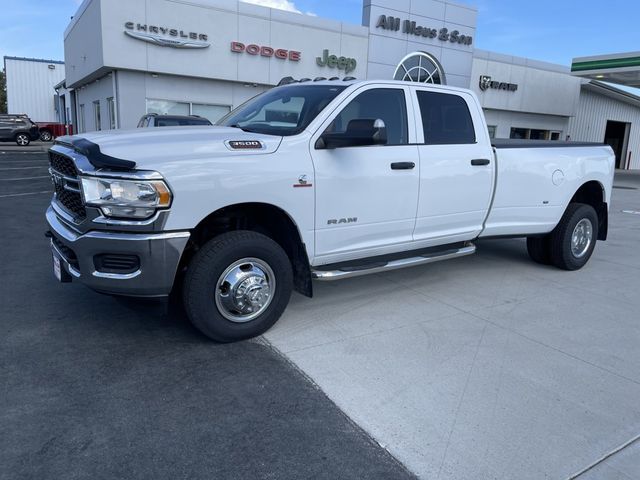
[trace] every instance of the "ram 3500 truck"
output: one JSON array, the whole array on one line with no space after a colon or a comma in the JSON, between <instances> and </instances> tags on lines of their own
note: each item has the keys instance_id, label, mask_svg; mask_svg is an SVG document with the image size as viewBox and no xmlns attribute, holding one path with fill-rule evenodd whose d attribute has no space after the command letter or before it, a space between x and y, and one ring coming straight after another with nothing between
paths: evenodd
<instances>
[{"instance_id":1,"label":"ram 3500 truck","mask_svg":"<svg viewBox=\"0 0 640 480\"><path fill-rule=\"evenodd\" d=\"M232 341L259 335L278 321L294 290L311 297L313 280L330 281L473 254L475 239L487 237L527 237L528 252L534 261L568 270L579 270L591 256L597 240L606 240L615 158L609 146L594 144L491 140L479 102L471 91L450 87L388 81L337 81L297 82L271 89L240 106L212 127L186 127L91 133L59 138L48 154L55 193L46 214L56 276L62 281L77 280L100 292L133 296L165 296L178 291L190 320L205 334L218 341Z\"/></svg>"}]
</instances>

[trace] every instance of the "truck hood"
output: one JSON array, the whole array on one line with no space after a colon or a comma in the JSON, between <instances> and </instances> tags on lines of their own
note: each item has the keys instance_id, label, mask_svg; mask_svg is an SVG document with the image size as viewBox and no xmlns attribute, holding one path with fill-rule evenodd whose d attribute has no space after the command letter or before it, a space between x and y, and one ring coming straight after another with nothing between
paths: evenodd
<instances>
[{"instance_id":1,"label":"truck hood","mask_svg":"<svg viewBox=\"0 0 640 480\"><path fill-rule=\"evenodd\" d=\"M71 143L72 139L83 138L98 145L101 153L116 158L135 162L138 169L158 169L165 161L174 164L182 159L187 160L226 158L237 156L262 155L276 152L283 137L245 132L238 128L209 126L185 126L183 127L165 127L85 133L73 136L59 137L58 140L63 143ZM251 147L258 141L261 145L256 148L244 148L234 142L251 142Z\"/></svg>"}]
</instances>

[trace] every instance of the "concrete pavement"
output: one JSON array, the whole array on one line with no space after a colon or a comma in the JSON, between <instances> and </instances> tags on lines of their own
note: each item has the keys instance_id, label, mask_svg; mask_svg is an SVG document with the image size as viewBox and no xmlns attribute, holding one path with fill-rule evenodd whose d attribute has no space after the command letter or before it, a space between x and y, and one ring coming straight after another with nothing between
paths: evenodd
<instances>
[{"instance_id":1,"label":"concrete pavement","mask_svg":"<svg viewBox=\"0 0 640 480\"><path fill-rule=\"evenodd\" d=\"M619 173L611 209L609 242L599 242L591 262L580 272L566 272L530 262L523 240L479 241L477 256L329 284L316 283L316 297L310 300L298 296L266 338L311 377L341 409L422 479L567 479L640 433L640 252L640 216L622 210L640 211L640 175ZM640 479L640 450L636 443L582 476L588 479Z\"/></svg>"}]
</instances>

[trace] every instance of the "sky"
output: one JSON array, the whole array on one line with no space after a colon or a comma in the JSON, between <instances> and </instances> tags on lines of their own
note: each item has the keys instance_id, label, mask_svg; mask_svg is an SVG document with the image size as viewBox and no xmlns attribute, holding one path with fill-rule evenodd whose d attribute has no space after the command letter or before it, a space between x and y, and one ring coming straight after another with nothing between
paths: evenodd
<instances>
[{"instance_id":1,"label":"sky","mask_svg":"<svg viewBox=\"0 0 640 480\"><path fill-rule=\"evenodd\" d=\"M534 2L521 0L458 0L458 3L473 5L479 9L477 32L474 43L477 48L561 64L569 66L573 57L640 50L640 37L637 25L640 14L640 1L634 0L538 0ZM63 34L72 14L73 16L82 0L0 0L0 56L16 56L63 60ZM361 25L362 0L246 0L250 2Z\"/></svg>"}]
</instances>

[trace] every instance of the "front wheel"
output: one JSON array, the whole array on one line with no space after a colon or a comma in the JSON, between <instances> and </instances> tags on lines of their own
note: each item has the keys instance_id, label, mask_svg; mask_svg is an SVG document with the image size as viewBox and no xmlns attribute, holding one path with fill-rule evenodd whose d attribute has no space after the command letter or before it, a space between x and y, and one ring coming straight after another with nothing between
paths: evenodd
<instances>
[{"instance_id":1,"label":"front wheel","mask_svg":"<svg viewBox=\"0 0 640 480\"><path fill-rule=\"evenodd\" d=\"M572 203L568 207L559 223L550 235L550 258L554 265L565 270L577 270L583 267L588 261L593 253L598 236L598 217L594 208L589 205L578 203Z\"/></svg>"},{"instance_id":2,"label":"front wheel","mask_svg":"<svg viewBox=\"0 0 640 480\"><path fill-rule=\"evenodd\" d=\"M30 138L28 134L22 133L20 133L16 135L15 140L18 146L28 146L30 143Z\"/></svg>"},{"instance_id":3,"label":"front wheel","mask_svg":"<svg viewBox=\"0 0 640 480\"><path fill-rule=\"evenodd\" d=\"M265 332L278 320L288 303L292 291L293 275L290 260L279 244L266 236L252 231L234 231L216 237L205 244L194 256L186 272L183 287L183 302L188 316L196 328L215 341L228 342L254 337Z\"/></svg>"}]
</instances>

